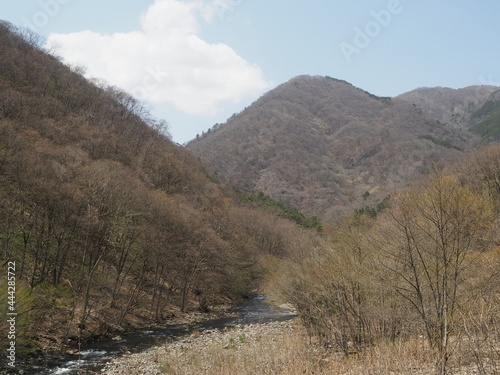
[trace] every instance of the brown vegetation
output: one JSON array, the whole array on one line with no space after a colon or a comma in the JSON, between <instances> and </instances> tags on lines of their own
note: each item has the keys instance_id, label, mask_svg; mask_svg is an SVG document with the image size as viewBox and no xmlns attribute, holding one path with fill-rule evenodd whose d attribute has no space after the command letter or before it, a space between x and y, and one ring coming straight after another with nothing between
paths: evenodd
<instances>
[{"instance_id":1,"label":"brown vegetation","mask_svg":"<svg viewBox=\"0 0 500 375\"><path fill-rule=\"evenodd\" d=\"M460 89L454 89L442 87L430 88L420 88L400 95L395 98L396 101L402 101L414 104L421 109L424 116L436 120L454 127L458 129L466 130L474 124L475 113L489 100L495 97L498 92L499 88L494 86L471 86Z\"/></svg>"},{"instance_id":2,"label":"brown vegetation","mask_svg":"<svg viewBox=\"0 0 500 375\"><path fill-rule=\"evenodd\" d=\"M498 180L500 147L496 146L476 152L451 169L433 173L426 182L410 190L397 192L391 194L390 207L375 219L362 214L346 220L332 231L332 237L328 244L319 246L300 262L290 261L284 265L280 280L282 294L296 306L310 335L319 337L320 341L349 356L378 350L389 345L406 348L420 340L428 359L432 360L435 374L456 373L471 366L480 374L498 374L500 359L500 289L497 281L500 276L500 256L498 244L499 200Z\"/></svg>"},{"instance_id":3,"label":"brown vegetation","mask_svg":"<svg viewBox=\"0 0 500 375\"><path fill-rule=\"evenodd\" d=\"M2 265L15 261L18 357L37 347L65 347L68 338L83 338L125 328L166 322L172 315L191 310L207 311L218 304L239 299L262 285L295 305L309 337L320 345L327 362L311 355L301 335L267 340L268 350L253 346L249 352L265 359L264 363L239 362L214 354L214 369L233 365L236 372L253 372L262 365L276 373L334 373L408 373L429 368L438 375L473 368L480 374L499 373L500 298L499 279L500 148L493 146L467 155L461 163L432 174L410 190L393 191L442 162L447 163L458 157L477 140L472 135L432 119L411 102L376 97L332 78L299 77L275 89L214 133L188 146L210 165L210 178L196 157L169 141L164 122L153 119L142 104L119 89L83 79L78 68L69 68L39 48L36 36L4 23L0 25L0 241ZM305 230L287 218L294 219L305 227L320 229L321 225L263 194L246 195L218 183L218 177L232 180L250 191L257 189L307 211L331 219L388 196L376 209L358 210L354 215L324 226L322 233ZM7 310L6 299L0 300L0 313Z\"/></svg>"},{"instance_id":4,"label":"brown vegetation","mask_svg":"<svg viewBox=\"0 0 500 375\"><path fill-rule=\"evenodd\" d=\"M89 82L80 75L80 69L71 69L39 48L35 35L3 22L0 26L0 242L2 269L6 273L7 262L15 262L18 322L17 329L18 361L29 351L40 347L63 348L69 338L85 338L140 325L144 326L164 322L175 314L195 310L207 311L218 304L236 301L256 289L262 273L261 260L271 256L283 256L290 240L287 235L295 225L269 212L238 204L238 196L231 190L225 190L210 179L197 159L187 151L173 144L166 134L166 124L153 118L142 104L121 90L96 82ZM6 298L2 297L0 311L6 312ZM0 346L5 347L6 335L1 335ZM6 295L6 284L2 283L2 296ZM2 333L6 322L1 320Z\"/></svg>"},{"instance_id":5,"label":"brown vegetation","mask_svg":"<svg viewBox=\"0 0 500 375\"><path fill-rule=\"evenodd\" d=\"M298 76L270 91L243 111L187 145L188 149L200 157L210 171L249 191L261 191L275 199L279 199L311 216L316 216L329 223L365 205L375 206L394 189L405 187L436 164L446 164L457 159L464 151L476 145L480 140L467 129L477 122L470 120L487 100L498 102L498 95L494 96L495 87L472 87L460 90L444 89L419 90L393 99L377 97L354 87L346 82L327 77Z\"/></svg>"}]
</instances>

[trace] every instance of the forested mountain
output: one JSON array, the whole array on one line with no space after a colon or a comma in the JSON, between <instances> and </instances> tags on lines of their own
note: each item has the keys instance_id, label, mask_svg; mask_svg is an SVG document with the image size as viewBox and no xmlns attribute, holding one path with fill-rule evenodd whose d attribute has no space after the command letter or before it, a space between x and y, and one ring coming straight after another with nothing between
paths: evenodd
<instances>
[{"instance_id":1,"label":"forested mountain","mask_svg":"<svg viewBox=\"0 0 500 375\"><path fill-rule=\"evenodd\" d=\"M381 98L354 87L348 83L327 77L297 77L269 92L246 109L187 145L219 178L229 180L250 191L261 191L327 221L325 241L300 253L292 252L283 262L274 283L284 297L296 307L309 335L336 353L327 358L334 363L331 373L405 373L410 368L422 374L471 373L496 373L500 362L498 348L500 289L496 281L499 277L500 147L494 144L500 137L500 90L494 87L480 86L456 90L443 88L419 89L395 98ZM341 367L348 361L336 360L340 351L346 358L355 353L352 369Z\"/></svg>"},{"instance_id":2,"label":"forested mountain","mask_svg":"<svg viewBox=\"0 0 500 375\"><path fill-rule=\"evenodd\" d=\"M484 373L498 364L499 298L500 148L494 146L468 151L500 137L500 93L494 87L474 87L461 90L421 89L393 98L378 97L331 77L299 76L264 95L248 108L183 148L170 141L165 123L152 117L142 103L115 87L84 79L79 68L68 67L40 47L37 35L0 22L0 226L1 272L8 277L0 278L0 314L16 311L16 354L19 362L37 349L65 349L69 339L73 342L152 324L163 324L187 311L208 311L223 303L240 299L260 287L295 306L308 333L338 360L338 352L370 361L384 348L398 356L396 364L387 362L373 374L431 364L442 373L473 364ZM1 319L0 333L10 330L8 319ZM1 334L0 347L8 348L8 335ZM322 228L321 222L298 211L330 221ZM439 168L459 159L453 167ZM9 298L14 284L16 299Z\"/></svg>"},{"instance_id":3,"label":"forested mountain","mask_svg":"<svg viewBox=\"0 0 500 375\"><path fill-rule=\"evenodd\" d=\"M462 130L466 130L480 121L480 109L489 101L499 102L500 88L492 86L471 86L460 89L454 89L441 87L431 88L421 88L405 93L394 98L397 101L405 101L414 104L421 109L426 117L433 119Z\"/></svg>"},{"instance_id":4,"label":"forested mountain","mask_svg":"<svg viewBox=\"0 0 500 375\"><path fill-rule=\"evenodd\" d=\"M0 243L3 275L15 264L16 296L14 308L17 313L17 354L20 360L24 352L41 347L62 348L69 337L101 335L114 330L162 322L184 311L208 310L220 303L238 299L254 290L262 271L261 258L282 254L298 234L295 223L277 217L273 212L250 207L231 189L225 191L211 179L195 156L171 142L165 134L165 124L152 118L142 104L121 90L98 82L90 82L39 47L36 35L3 22L0 26ZM4 317L7 310L7 279L2 276L0 309ZM2 318L1 332L7 332L7 320ZM7 335L1 334L0 343L5 348Z\"/></svg>"},{"instance_id":5,"label":"forested mountain","mask_svg":"<svg viewBox=\"0 0 500 375\"><path fill-rule=\"evenodd\" d=\"M240 113L230 118L226 124L218 125L202 136L190 142L186 147L199 157L211 172L250 191L261 191L311 215L316 215L327 221L333 221L356 208L378 205L393 189L411 185L413 179L437 165L454 160L466 150L482 142L480 135L490 138L500 126L487 122L499 114L498 88L477 86L460 90L444 89L422 89L394 98L378 97L355 87L346 82L328 77L299 76L273 89ZM481 131L485 121L489 127Z\"/></svg>"}]
</instances>

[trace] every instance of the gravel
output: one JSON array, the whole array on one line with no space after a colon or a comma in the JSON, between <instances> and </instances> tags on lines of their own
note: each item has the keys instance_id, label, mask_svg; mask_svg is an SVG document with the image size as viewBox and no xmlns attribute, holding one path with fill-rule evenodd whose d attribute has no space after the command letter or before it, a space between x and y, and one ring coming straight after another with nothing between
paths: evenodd
<instances>
[{"instance_id":1,"label":"gravel","mask_svg":"<svg viewBox=\"0 0 500 375\"><path fill-rule=\"evenodd\" d=\"M215 350L229 349L234 353L243 352L244 348L249 346L264 338L272 338L284 335L291 332L297 324L295 320L242 326L219 330L193 331L190 335L172 342L167 343L161 346L151 348L143 352L124 355L108 362L102 371L103 374L116 375L130 375L134 374L149 375L165 374L167 370L165 366L169 359L175 359L176 365L189 367L189 362L195 356L199 362L209 362Z\"/></svg>"}]
</instances>

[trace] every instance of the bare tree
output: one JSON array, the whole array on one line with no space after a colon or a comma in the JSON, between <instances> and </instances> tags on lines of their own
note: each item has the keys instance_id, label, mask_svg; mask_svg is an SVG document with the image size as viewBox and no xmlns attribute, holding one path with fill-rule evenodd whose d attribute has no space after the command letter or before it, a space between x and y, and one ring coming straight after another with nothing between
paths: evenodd
<instances>
[{"instance_id":1,"label":"bare tree","mask_svg":"<svg viewBox=\"0 0 500 375\"><path fill-rule=\"evenodd\" d=\"M393 286L397 293L413 307L417 314L425 331L430 347L436 350L437 356L436 365L438 374L446 374L450 353L449 346L451 334L456 330L455 320L459 304L464 296L464 280L467 270L475 259L471 254L476 248L483 232L487 230L493 218L490 206L487 201L459 183L455 177L444 175L434 178L424 189L402 194L396 199L396 203L383 234L383 264L394 275Z\"/></svg>"}]
</instances>

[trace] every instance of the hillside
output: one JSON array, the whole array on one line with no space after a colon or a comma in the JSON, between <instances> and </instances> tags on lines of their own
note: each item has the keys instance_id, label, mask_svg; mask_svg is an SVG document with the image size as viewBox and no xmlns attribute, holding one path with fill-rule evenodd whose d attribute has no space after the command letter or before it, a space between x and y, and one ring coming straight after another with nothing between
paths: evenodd
<instances>
[{"instance_id":1,"label":"hillside","mask_svg":"<svg viewBox=\"0 0 500 375\"><path fill-rule=\"evenodd\" d=\"M466 130L473 126L478 124L482 119L483 115L488 115L483 108L487 102L500 102L500 88L492 86L471 86L460 89L455 89L439 87L435 88L421 88L402 94L395 98L396 101L403 101L411 103L422 109L424 115L458 129L462 130Z\"/></svg>"},{"instance_id":2,"label":"hillside","mask_svg":"<svg viewBox=\"0 0 500 375\"><path fill-rule=\"evenodd\" d=\"M282 254L300 233L291 221L278 218L271 210L261 210L241 203L232 190L223 191L207 174L200 162L188 151L172 143L166 134L166 124L153 118L141 103L119 89L84 79L77 69L69 68L39 47L37 36L6 23L0 23L0 240L2 273L13 272L15 280L15 303L7 303L7 279L2 276L0 312L5 315L9 308L17 312L16 339L18 362L28 353L40 349L64 349L70 338L72 343L127 329L164 323L187 312L212 310L248 295L258 287L263 271L260 259ZM8 332L5 318L0 324L1 332ZM0 344L6 349L7 335L1 335Z\"/></svg>"},{"instance_id":3,"label":"hillside","mask_svg":"<svg viewBox=\"0 0 500 375\"><path fill-rule=\"evenodd\" d=\"M346 82L327 77L299 76L273 89L243 111L187 145L188 149L198 156L211 172L250 191L261 191L309 214L331 221L356 208L376 205L394 189L410 185L414 178L434 165L451 161L479 142L479 138L467 130L466 121L471 115L458 122L460 126L453 125L451 118L458 120L453 114L452 104L460 97L460 113L468 113L481 107L495 90L489 87L468 88L461 91L443 90L430 91L434 95L425 100L427 90L418 90L394 99L378 97L355 87ZM438 102L437 96L445 98ZM468 109L470 102L476 103Z\"/></svg>"}]
</instances>

